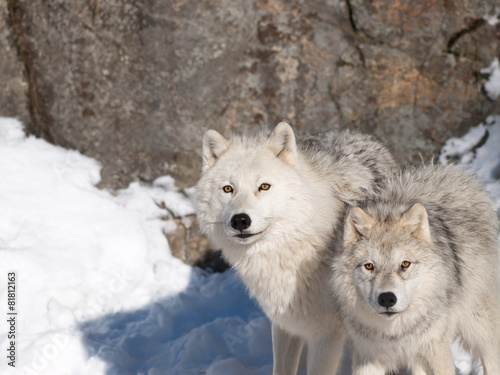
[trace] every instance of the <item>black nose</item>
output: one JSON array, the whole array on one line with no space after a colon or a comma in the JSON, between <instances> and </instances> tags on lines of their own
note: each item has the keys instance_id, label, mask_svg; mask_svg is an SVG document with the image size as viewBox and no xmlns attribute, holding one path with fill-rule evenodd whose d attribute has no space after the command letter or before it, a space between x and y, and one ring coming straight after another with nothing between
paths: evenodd
<instances>
[{"instance_id":1,"label":"black nose","mask_svg":"<svg viewBox=\"0 0 500 375\"><path fill-rule=\"evenodd\" d=\"M397 301L397 298L395 294L391 292L384 292L386 293L381 293L378 297L378 302L380 306L387 308L391 307L395 305Z\"/></svg>"},{"instance_id":2,"label":"black nose","mask_svg":"<svg viewBox=\"0 0 500 375\"><path fill-rule=\"evenodd\" d=\"M251 221L250 217L246 214L242 213L243 214L238 214L234 215L231 219L231 227L236 230L238 230L241 232L246 229L250 227L251 223Z\"/></svg>"}]
</instances>

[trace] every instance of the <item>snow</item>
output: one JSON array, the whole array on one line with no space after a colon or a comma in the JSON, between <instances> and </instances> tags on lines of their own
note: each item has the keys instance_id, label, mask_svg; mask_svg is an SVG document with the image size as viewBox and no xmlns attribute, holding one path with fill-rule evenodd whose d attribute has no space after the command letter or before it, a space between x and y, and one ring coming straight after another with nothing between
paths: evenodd
<instances>
[{"instance_id":1,"label":"snow","mask_svg":"<svg viewBox=\"0 0 500 375\"><path fill-rule=\"evenodd\" d=\"M494 58L489 67L480 69L480 74L489 74L488 81L484 84L483 88L485 92L487 97L492 101L497 99L500 95L500 67L498 59Z\"/></svg>"},{"instance_id":2,"label":"snow","mask_svg":"<svg viewBox=\"0 0 500 375\"><path fill-rule=\"evenodd\" d=\"M484 183L486 189L493 198L495 208L500 214L500 184L499 180L500 166L500 116L488 116L485 121L477 126L472 128L462 138L453 138L447 141L443 147L439 159L440 163L446 163L451 159L455 159L466 167L473 170L478 178Z\"/></svg>"},{"instance_id":3,"label":"snow","mask_svg":"<svg viewBox=\"0 0 500 375\"><path fill-rule=\"evenodd\" d=\"M485 15L483 18L489 26L496 26L500 21L499 19L500 15L500 8L496 7L494 12L493 12L490 14Z\"/></svg>"},{"instance_id":4,"label":"snow","mask_svg":"<svg viewBox=\"0 0 500 375\"><path fill-rule=\"evenodd\" d=\"M173 217L187 217L193 214L193 188L179 191L170 176L160 177L148 186L134 182L126 189L113 193L98 189L100 166L95 160L24 134L22 126L16 119L0 118L0 284L0 310L5 311L0 326L1 374L107 374L209 374L270 374L272 370L272 354L270 324L256 303L248 297L245 287L234 272L214 273L191 267L172 257L164 233L174 229ZM443 162L453 159L476 171L495 200L496 208L500 210L500 186L498 180L498 169L500 162L500 117L492 116L461 138L448 140L439 158ZM10 343L7 337L7 271L17 272L16 309L16 369L7 366L6 354ZM460 375L474 374L476 366L455 344L454 353ZM339 374L350 374L348 356Z\"/></svg>"}]
</instances>

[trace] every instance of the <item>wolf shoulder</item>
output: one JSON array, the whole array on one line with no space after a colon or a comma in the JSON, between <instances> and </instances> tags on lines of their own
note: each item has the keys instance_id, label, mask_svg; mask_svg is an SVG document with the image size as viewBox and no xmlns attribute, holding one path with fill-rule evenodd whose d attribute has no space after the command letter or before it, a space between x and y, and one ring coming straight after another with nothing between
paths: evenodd
<instances>
[{"instance_id":1,"label":"wolf shoulder","mask_svg":"<svg viewBox=\"0 0 500 375\"><path fill-rule=\"evenodd\" d=\"M301 155L332 188L340 199L349 202L358 199L363 199L379 192L388 177L393 176L398 170L398 164L390 152L382 142L371 135L345 130L331 131L314 135L305 135L299 134L297 138L297 149Z\"/></svg>"},{"instance_id":2,"label":"wolf shoulder","mask_svg":"<svg viewBox=\"0 0 500 375\"><path fill-rule=\"evenodd\" d=\"M435 219L439 221L436 225L446 224L458 236L463 235L496 237L499 229L498 218L493 206L493 202L490 196L480 181L472 172L460 167L452 165L446 166L429 164L414 168L410 168L389 183L385 199L391 199L391 195L405 195L408 201L418 201L424 205L431 215L435 216Z\"/></svg>"},{"instance_id":3,"label":"wolf shoulder","mask_svg":"<svg viewBox=\"0 0 500 375\"><path fill-rule=\"evenodd\" d=\"M359 132L355 132L345 129L346 130L332 131L311 135L299 135L297 142L298 149L307 156L312 157L315 155L328 154L337 162L355 162L373 164L379 162L381 168L386 168L391 171L396 171L397 164L392 155L382 142L373 136Z\"/></svg>"}]
</instances>

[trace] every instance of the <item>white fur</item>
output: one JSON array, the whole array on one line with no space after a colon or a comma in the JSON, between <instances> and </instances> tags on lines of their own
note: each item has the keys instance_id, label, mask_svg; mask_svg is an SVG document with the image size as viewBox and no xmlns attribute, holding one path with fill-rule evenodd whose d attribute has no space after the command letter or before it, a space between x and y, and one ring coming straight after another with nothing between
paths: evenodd
<instances>
[{"instance_id":1,"label":"white fur","mask_svg":"<svg viewBox=\"0 0 500 375\"><path fill-rule=\"evenodd\" d=\"M304 343L308 348L308 374L335 374L342 351L344 332L328 289L324 286L329 277L328 248L335 226L344 209L344 205L337 197L332 186L343 186L352 181L359 179L364 188L372 182L357 176L349 179L349 165L347 161L338 167L329 156L318 157L316 152L308 154L298 148L294 133L288 124L280 123L269 137L261 135L254 138L238 137L226 139L214 131L206 132L203 143L203 173L197 188L197 211L201 229L206 233L216 249L222 249L224 256L235 268L272 323L273 330L274 374L290 375L296 372L300 354ZM233 216L246 213L251 219L251 225L242 231L231 226ZM271 187L265 191L258 187L268 183ZM331 166L343 172L337 177ZM222 190L226 185L233 190L229 193ZM349 189L355 193L357 187Z\"/></svg>"}]
</instances>

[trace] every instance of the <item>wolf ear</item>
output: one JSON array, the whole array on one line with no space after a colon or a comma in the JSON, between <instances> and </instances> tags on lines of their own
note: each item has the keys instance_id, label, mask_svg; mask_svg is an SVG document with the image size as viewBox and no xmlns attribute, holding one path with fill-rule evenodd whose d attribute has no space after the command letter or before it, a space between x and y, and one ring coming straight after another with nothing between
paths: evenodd
<instances>
[{"instance_id":1,"label":"wolf ear","mask_svg":"<svg viewBox=\"0 0 500 375\"><path fill-rule=\"evenodd\" d=\"M271 135L268 140L268 148L280 159L286 163L292 166L296 164L297 156L297 148L295 136L293 131L291 127L288 123L284 122L280 122L276 127Z\"/></svg>"},{"instance_id":2,"label":"wolf ear","mask_svg":"<svg viewBox=\"0 0 500 375\"><path fill-rule=\"evenodd\" d=\"M414 237L420 240L429 244L431 243L431 236L429 223L427 211L423 205L419 203L415 203L401 218L400 223L404 229L411 233Z\"/></svg>"},{"instance_id":3,"label":"wolf ear","mask_svg":"<svg viewBox=\"0 0 500 375\"><path fill-rule=\"evenodd\" d=\"M349 212L345 223L344 232L344 247L353 246L362 236L366 236L373 226L374 222L374 219L359 207L352 207Z\"/></svg>"},{"instance_id":4,"label":"wolf ear","mask_svg":"<svg viewBox=\"0 0 500 375\"><path fill-rule=\"evenodd\" d=\"M205 134L203 138L203 162L202 171L206 170L213 166L217 160L223 153L227 151L230 142L215 130L208 130Z\"/></svg>"}]
</instances>

